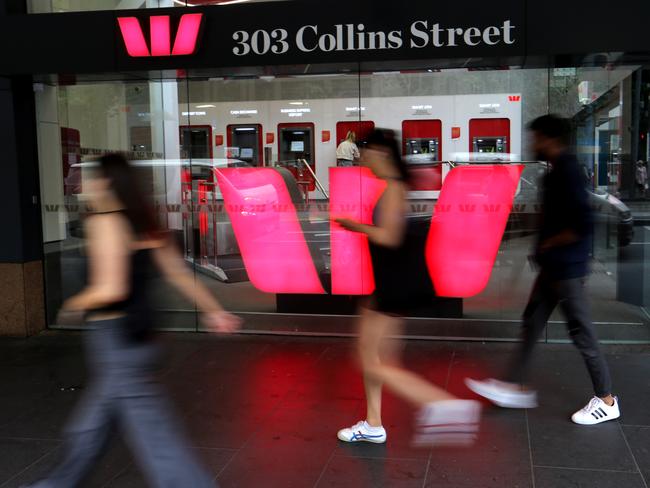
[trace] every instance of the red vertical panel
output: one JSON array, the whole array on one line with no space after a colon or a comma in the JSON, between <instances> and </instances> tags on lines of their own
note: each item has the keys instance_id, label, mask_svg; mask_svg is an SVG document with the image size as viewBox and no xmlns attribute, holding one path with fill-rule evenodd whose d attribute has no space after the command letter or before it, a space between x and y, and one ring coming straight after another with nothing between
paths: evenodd
<instances>
[{"instance_id":1,"label":"red vertical panel","mask_svg":"<svg viewBox=\"0 0 650 488\"><path fill-rule=\"evenodd\" d=\"M511 209L514 196L524 165L477 165L456 167L447 175L437 203L426 246L428 267L438 295L448 297L471 297L481 292L487 284L494 264Z\"/></svg>"},{"instance_id":2,"label":"red vertical panel","mask_svg":"<svg viewBox=\"0 0 650 488\"><path fill-rule=\"evenodd\" d=\"M151 52L152 56L169 56L171 53L171 43L170 20L170 16L152 16L150 20Z\"/></svg>"},{"instance_id":3,"label":"red vertical panel","mask_svg":"<svg viewBox=\"0 0 650 488\"><path fill-rule=\"evenodd\" d=\"M117 19L120 29L128 54L133 57L146 57L150 56L149 50L139 21L136 17L121 17Z\"/></svg>"},{"instance_id":4,"label":"red vertical panel","mask_svg":"<svg viewBox=\"0 0 650 488\"><path fill-rule=\"evenodd\" d=\"M176 36L172 53L174 55L189 55L195 52L197 45L198 36L203 14L199 13L195 13L191 14L184 14L181 18Z\"/></svg>"},{"instance_id":5,"label":"red vertical panel","mask_svg":"<svg viewBox=\"0 0 650 488\"><path fill-rule=\"evenodd\" d=\"M280 174L272 168L229 168L215 170L216 176L247 272L253 285L261 291L272 293L292 293L321 294L325 293L322 286L298 219L298 214L285 183Z\"/></svg>"},{"instance_id":6,"label":"red vertical panel","mask_svg":"<svg viewBox=\"0 0 650 488\"><path fill-rule=\"evenodd\" d=\"M364 223L371 224L373 210L386 185L384 181L376 178L366 167L329 167L330 184L331 248L332 294L364 295L371 293L375 287L367 240L365 235L344 230L332 220L338 218L350 218Z\"/></svg>"}]
</instances>

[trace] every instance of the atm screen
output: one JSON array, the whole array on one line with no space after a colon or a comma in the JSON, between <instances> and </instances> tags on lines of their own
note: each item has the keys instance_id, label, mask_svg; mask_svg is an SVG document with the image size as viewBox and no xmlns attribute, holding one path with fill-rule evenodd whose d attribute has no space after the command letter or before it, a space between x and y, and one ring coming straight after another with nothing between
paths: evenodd
<instances>
[{"instance_id":1,"label":"atm screen","mask_svg":"<svg viewBox=\"0 0 650 488\"><path fill-rule=\"evenodd\" d=\"M304 152L304 141L291 141L290 151L293 152Z\"/></svg>"},{"instance_id":2,"label":"atm screen","mask_svg":"<svg viewBox=\"0 0 650 488\"><path fill-rule=\"evenodd\" d=\"M242 158L249 158L247 159L253 158L253 148L241 148L240 151L239 157Z\"/></svg>"}]
</instances>

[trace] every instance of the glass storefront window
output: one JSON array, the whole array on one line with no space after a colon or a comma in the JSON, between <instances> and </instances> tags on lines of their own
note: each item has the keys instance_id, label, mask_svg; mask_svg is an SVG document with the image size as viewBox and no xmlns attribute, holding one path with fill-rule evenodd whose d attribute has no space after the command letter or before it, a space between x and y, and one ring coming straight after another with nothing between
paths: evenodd
<instances>
[{"instance_id":1,"label":"glass storefront window","mask_svg":"<svg viewBox=\"0 0 650 488\"><path fill-rule=\"evenodd\" d=\"M84 163L107 151L124 151L139 168L155 203L161 223L174 233L196 275L218 294L226 307L244 315L251 330L347 333L360 294L369 290L361 243L348 239L330 223L333 212L350 212L371 217L377 189L357 168L343 168L336 147L353 132L362 148L364 136L375 127L391 128L399 134L402 152L414 176L409 201L409 215L428 229L440 227L453 267L441 267L438 284L445 295L409 322L412 333L429 336L512 339L518 337L519 320L535 275L528 261L540 215L539 187L548 167L530 152L526 125L542 114L557 113L573 121L575 147L589 185L596 216L591 285L595 318L604 340L648 340L646 304L634 289L639 257L633 252L634 226L631 209L623 202L633 196L634 180L630 177L632 142L627 130L635 106L630 96L639 67L474 70L417 68L399 71L362 66L309 66L272 69L188 72L184 79L90 82L81 77L71 84L47 84L37 93L43 198L48 306L51 324L60 301L77 289L83 278L80 226L79 175ZM181 330L200 327L192 305L170 295L162 283L157 292L162 326ZM547 339L565 338L560 314L553 316ZM490 229L501 218L504 226L495 237ZM477 262L461 249L466 241ZM514 180L511 197L502 196Z\"/></svg>"}]
</instances>

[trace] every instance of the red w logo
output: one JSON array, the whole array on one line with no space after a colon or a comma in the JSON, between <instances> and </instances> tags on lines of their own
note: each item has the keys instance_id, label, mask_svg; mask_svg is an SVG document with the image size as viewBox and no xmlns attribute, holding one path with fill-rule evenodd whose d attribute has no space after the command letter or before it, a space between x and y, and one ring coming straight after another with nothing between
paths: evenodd
<instances>
[{"instance_id":1,"label":"red w logo","mask_svg":"<svg viewBox=\"0 0 650 488\"><path fill-rule=\"evenodd\" d=\"M520 95L509 95L508 97L509 101L513 102L517 102L520 101L521 97Z\"/></svg>"},{"instance_id":2,"label":"red w logo","mask_svg":"<svg viewBox=\"0 0 650 488\"><path fill-rule=\"evenodd\" d=\"M134 57L168 56L187 55L193 54L196 49L197 41L203 15L202 13L182 14L173 46L171 46L171 39L170 16L166 15L150 17L150 52L139 20L135 17L122 17L118 18L119 27L129 56Z\"/></svg>"},{"instance_id":3,"label":"red w logo","mask_svg":"<svg viewBox=\"0 0 650 488\"><path fill-rule=\"evenodd\" d=\"M293 293L324 294L331 287L331 294L358 295L371 293L375 286L366 236L346 231L335 223L331 223L331 284L323 280L325 266L318 251L313 249L304 232L296 205L281 174L273 168L226 168L215 170L216 175L249 278L255 287L268 293ZM459 166L450 172L445 181L432 218L425 251L428 269L438 295L448 297L471 297L481 292L487 285L494 265L521 174L524 165ZM348 217L367 223L371 223L373 210L385 185L366 168L330 168L331 218Z\"/></svg>"}]
</instances>

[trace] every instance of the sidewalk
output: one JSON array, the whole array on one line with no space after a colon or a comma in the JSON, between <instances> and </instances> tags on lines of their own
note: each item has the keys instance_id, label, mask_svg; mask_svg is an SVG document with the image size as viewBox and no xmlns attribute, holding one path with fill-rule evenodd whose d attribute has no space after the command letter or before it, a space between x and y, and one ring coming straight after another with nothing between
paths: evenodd
<instances>
[{"instance_id":1,"label":"sidewalk","mask_svg":"<svg viewBox=\"0 0 650 488\"><path fill-rule=\"evenodd\" d=\"M540 345L535 363L535 381L542 395L540 408L527 412L486 407L479 443L472 449L414 449L409 446L412 413L409 407L386 393L384 422L389 434L387 445L344 445L336 440L336 430L363 418L362 383L351 357L353 341L340 339L257 336L215 337L202 334L163 334L171 354L162 376L188 429L195 449L223 488L351 487L546 488L582 487L597 488L647 488L650 483L650 346L606 346L616 392L621 397L622 419L588 428L574 425L567 419L591 397L589 380L579 354L569 345ZM49 333L27 340L0 339L0 488L16 487L40 477L60 455L60 429L83 388L84 376L79 333ZM411 340L404 351L407 365L459 395L470 396L461 380L468 375L482 377L498 372L515 344L447 343ZM146 487L121 440L116 441L83 487Z\"/></svg>"}]
</instances>

